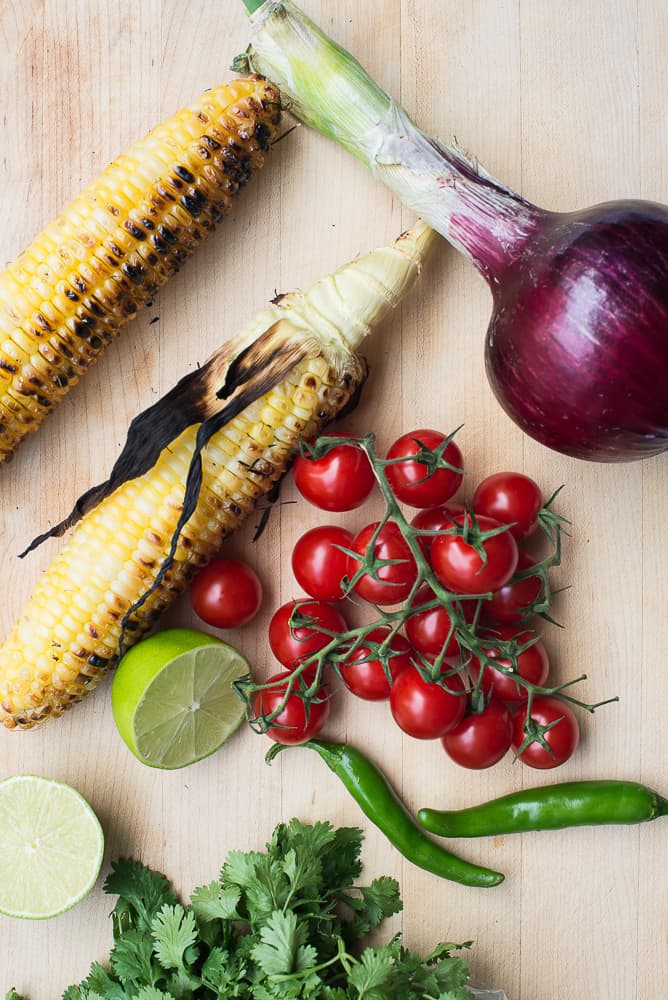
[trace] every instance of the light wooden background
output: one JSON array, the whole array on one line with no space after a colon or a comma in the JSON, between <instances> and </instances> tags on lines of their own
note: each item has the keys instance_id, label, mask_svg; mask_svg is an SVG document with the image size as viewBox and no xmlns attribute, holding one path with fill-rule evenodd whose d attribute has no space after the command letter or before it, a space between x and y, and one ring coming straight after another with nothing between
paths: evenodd
<instances>
[{"instance_id":1,"label":"light wooden background","mask_svg":"<svg viewBox=\"0 0 668 1000\"><path fill-rule=\"evenodd\" d=\"M303 0L309 13L354 52L425 128L448 139L453 132L492 172L547 208L566 209L628 195L668 201L668 8L658 0L382 0L370 2ZM621 702L583 720L582 748L557 778L638 778L666 792L666 460L610 468L585 464L551 453L524 437L501 412L485 381L481 348L491 299L471 267L442 244L414 295L369 347L373 371L361 406L346 427L377 432L381 447L411 427L466 425L460 436L471 479L506 467L527 471L548 489L566 483L560 508L575 525L558 582L571 585L557 605L565 630L550 629L546 640L559 678L588 673L585 692L593 701L618 692ZM69 510L78 493L107 476L130 418L204 358L276 292L307 284L345 260L395 237L411 217L348 156L302 128L282 142L222 228L110 350L9 467L1 469L1 631L6 633L59 541L20 562L15 555L36 532ZM230 58L247 43L242 1L3 0L0 4L0 261L10 260L118 151L205 88L227 78ZM666 938L666 821L641 828L583 830L459 844L461 852L508 873L500 889L475 890L440 881L406 864L372 828L366 839L366 875L392 873L400 879L406 910L395 922L409 945L429 948L440 939L476 939L472 969L481 982L505 987L510 1000L649 1000L663 994L668 977ZM101 818L108 839L103 874L112 856L131 854L166 872L184 892L216 875L227 849L261 847L278 821L295 815L354 825L364 819L324 764L297 750L267 768L262 761L267 742L244 728L222 753L184 772L152 772L133 760L115 733L106 685L64 719L28 734L0 733L0 776L33 771L71 782L87 796ZM480 774L461 771L445 759L438 745L402 739L385 705L366 705L340 695L327 733L356 743L382 764L410 806L461 806L556 777L506 763ZM0 918L0 989L13 984L34 999L56 996L108 953L112 931L101 881L85 903L53 922L30 924ZM267 586L261 619L232 637L262 673L273 669L265 635L272 609L298 592L289 568L289 552L299 530L319 516L302 502L282 507L255 549L246 531L228 547L254 561ZM192 621L184 599L168 619L172 624ZM337 520L359 526L370 518L367 511Z\"/></svg>"}]
</instances>

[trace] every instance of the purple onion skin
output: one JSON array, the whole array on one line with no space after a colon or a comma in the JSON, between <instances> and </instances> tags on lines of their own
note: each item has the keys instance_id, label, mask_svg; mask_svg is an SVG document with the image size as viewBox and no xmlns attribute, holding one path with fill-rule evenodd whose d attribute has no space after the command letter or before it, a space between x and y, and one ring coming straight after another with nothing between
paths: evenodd
<instances>
[{"instance_id":1,"label":"purple onion skin","mask_svg":"<svg viewBox=\"0 0 668 1000\"><path fill-rule=\"evenodd\" d=\"M611 463L645 458L668 449L668 207L645 201L623 201L601 204L573 214L539 213L533 235L503 269L487 275L495 301L486 341L486 369L495 394L510 417L531 437L551 448L577 458Z\"/></svg>"}]
</instances>

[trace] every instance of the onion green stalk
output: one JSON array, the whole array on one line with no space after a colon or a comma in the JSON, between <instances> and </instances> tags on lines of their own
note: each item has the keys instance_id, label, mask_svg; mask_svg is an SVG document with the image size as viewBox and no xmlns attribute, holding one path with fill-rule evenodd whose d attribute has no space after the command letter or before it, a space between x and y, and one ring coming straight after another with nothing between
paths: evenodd
<instances>
[{"instance_id":1,"label":"onion green stalk","mask_svg":"<svg viewBox=\"0 0 668 1000\"><path fill-rule=\"evenodd\" d=\"M237 57L233 66L236 71L260 73L279 86L285 105L298 119L340 144L359 160L405 204L469 258L488 280L508 264L508 248L533 234L538 214L534 207L490 176L455 144L445 144L427 135L414 124L404 109L373 80L353 56L322 32L291 0L244 0L251 19L250 45L244 54Z\"/></svg>"}]
</instances>

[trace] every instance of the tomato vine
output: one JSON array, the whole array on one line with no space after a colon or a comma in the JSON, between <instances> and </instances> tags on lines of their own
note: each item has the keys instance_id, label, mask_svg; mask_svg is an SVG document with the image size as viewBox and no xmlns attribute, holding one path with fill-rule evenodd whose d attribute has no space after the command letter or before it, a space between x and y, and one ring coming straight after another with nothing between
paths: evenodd
<instances>
[{"instance_id":1,"label":"tomato vine","mask_svg":"<svg viewBox=\"0 0 668 1000\"><path fill-rule=\"evenodd\" d=\"M525 737L518 756L532 740L550 752L545 736L555 722L544 725L531 714L535 698L549 697L592 713L617 697L589 704L572 693L573 686L585 680L586 674L554 685L536 684L520 673L518 659L539 637L524 642L493 636L481 627L481 611L494 592L456 593L445 586L430 561L435 539L461 539L479 554L482 567L487 565L486 542L510 532L512 525L499 525L468 510L447 516L447 528L421 528L408 519L391 486L400 461L424 464L427 479L445 469L452 475L453 465L444 457L455 432L433 449L417 440L409 456L381 458L375 451L375 436L330 435L301 445L300 462L317 461L343 445L359 449L366 456L386 505L382 518L367 530L366 547L360 551L344 545L338 546L348 559L349 573L341 581L346 601L357 602L360 580L379 585L386 606L367 600L376 613L372 621L341 631L325 628L295 603L289 622L291 636L307 627L324 635L321 647L296 661L287 678L282 676L278 693L275 681L259 683L248 677L236 682L236 691L246 701L249 723L258 732L268 732L294 695L304 701L308 717L309 704L320 702L328 669L344 680L341 667L364 646L364 659L380 661L390 686L393 680L389 659L395 654L392 645L409 617L439 607L445 608L451 621L450 632L439 653L431 660L415 650L412 663L424 683L438 685L466 699L472 713L483 712L491 698L484 685L485 672L491 670L509 677L524 693ZM548 572L561 562L562 537L567 531L565 518L552 509L560 490L555 491L537 514L537 523L552 547L545 559L515 570L513 582L534 576L542 583L534 603L523 610L522 622L533 612L552 622L549 612L552 595ZM397 607L387 599L387 589L393 587L379 575L410 559L413 565L408 586L404 578L396 590L402 605ZM399 537L407 555L398 560L378 557L376 547L390 526ZM264 700L257 695L272 690L272 712L257 715L253 708ZM454 639L460 650L457 662L445 654ZM417 597L426 593L425 584L430 595L428 600ZM469 669L475 660L475 674ZM447 686L455 676L458 682Z\"/></svg>"}]
</instances>

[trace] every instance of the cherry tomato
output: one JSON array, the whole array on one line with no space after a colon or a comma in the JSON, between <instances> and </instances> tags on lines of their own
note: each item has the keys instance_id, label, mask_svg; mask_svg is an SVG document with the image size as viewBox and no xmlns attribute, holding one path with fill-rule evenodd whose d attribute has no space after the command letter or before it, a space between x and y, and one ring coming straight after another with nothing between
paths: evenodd
<instances>
[{"instance_id":1,"label":"cherry tomato","mask_svg":"<svg viewBox=\"0 0 668 1000\"><path fill-rule=\"evenodd\" d=\"M435 450L445 442L446 435L430 429L420 429L403 435L392 444L387 455L388 460L408 458L408 460L386 466L385 472L393 493L397 499L414 507L427 508L443 503L453 496L461 484L462 472L457 472L447 468L438 468L430 473L429 466L409 459L423 449ZM463 461L461 451L452 440L444 450L442 458L457 469L461 470Z\"/></svg>"},{"instance_id":2,"label":"cherry tomato","mask_svg":"<svg viewBox=\"0 0 668 1000\"><path fill-rule=\"evenodd\" d=\"M537 527L537 515L543 504L541 490L532 478L522 474L510 472L500 472L488 477L478 485L473 497L473 509L476 514L485 515L505 524L513 524L511 531L514 537L518 540L532 533Z\"/></svg>"},{"instance_id":3,"label":"cherry tomato","mask_svg":"<svg viewBox=\"0 0 668 1000\"><path fill-rule=\"evenodd\" d=\"M375 483L374 473L366 455L361 449L352 445L341 445L333 448L320 459L309 459L300 455L296 458L293 468L295 482L299 491L310 503L323 510L340 512L351 510L360 506L370 493ZM337 435L343 437L350 437L349 433Z\"/></svg>"},{"instance_id":4,"label":"cherry tomato","mask_svg":"<svg viewBox=\"0 0 668 1000\"><path fill-rule=\"evenodd\" d=\"M375 558L379 560L400 560L390 565L381 567L377 573L378 579L374 579L369 573L364 573L354 585L355 592L366 601L379 605L391 605L401 602L408 597L417 577L418 570L413 555L398 526L395 521L387 521L381 529L374 547ZM363 556L367 551L379 522L375 522L364 527L354 538L351 549ZM360 562L353 557L348 557L347 574L351 580L360 567Z\"/></svg>"},{"instance_id":5,"label":"cherry tomato","mask_svg":"<svg viewBox=\"0 0 668 1000\"><path fill-rule=\"evenodd\" d=\"M329 716L330 710L329 694L325 686L321 686L307 709L303 700L294 690L289 696L284 707L267 731L267 735L276 742L288 745L295 745L303 743L317 734L324 726ZM254 711L256 716L269 715L278 708L288 687L287 682L257 692L254 702ZM291 677L290 671L275 673L266 683L277 682Z\"/></svg>"},{"instance_id":6,"label":"cherry tomato","mask_svg":"<svg viewBox=\"0 0 668 1000\"><path fill-rule=\"evenodd\" d=\"M390 697L390 686L381 660L373 657L372 647L365 642L352 652L339 666L344 683L353 694L365 700L374 701L385 700ZM397 634L392 639L389 646L387 663L393 683L402 671L412 665L412 646L403 636ZM390 628L385 626L370 630L365 639L373 643L382 643L390 632Z\"/></svg>"},{"instance_id":7,"label":"cherry tomato","mask_svg":"<svg viewBox=\"0 0 668 1000\"><path fill-rule=\"evenodd\" d=\"M408 616L405 622L406 635L413 647L427 658L433 660L439 655L445 646L444 658L454 657L459 654L460 648L452 628L452 618L447 607L440 604L432 609L414 613ZM418 590L409 607L418 607L427 603L434 599L434 593L427 584L423 584ZM460 605L467 621L472 622L475 612L475 601L464 601Z\"/></svg>"},{"instance_id":8,"label":"cherry tomato","mask_svg":"<svg viewBox=\"0 0 668 1000\"><path fill-rule=\"evenodd\" d=\"M455 501L451 501L440 506L421 510L414 516L410 523L415 528L428 531L442 531L452 526L454 516L465 513L464 505ZM417 540L425 555L429 559L434 535L416 535Z\"/></svg>"},{"instance_id":9,"label":"cherry tomato","mask_svg":"<svg viewBox=\"0 0 668 1000\"><path fill-rule=\"evenodd\" d=\"M354 537L347 529L333 525L321 525L310 530L299 538L292 552L292 567L295 578L302 588L312 597L322 601L338 601L345 598L340 583L347 570L347 557L340 547L350 548Z\"/></svg>"},{"instance_id":10,"label":"cherry tomato","mask_svg":"<svg viewBox=\"0 0 668 1000\"><path fill-rule=\"evenodd\" d=\"M459 535L437 535L432 544L431 561L435 574L444 586L456 593L475 594L497 590L509 581L516 569L518 558L517 543L508 530L482 541L482 546L486 556L486 564L472 545L467 542ZM482 515L476 519L481 532L499 527L499 522ZM457 515L456 522L463 525L468 519L468 515Z\"/></svg>"},{"instance_id":11,"label":"cherry tomato","mask_svg":"<svg viewBox=\"0 0 668 1000\"><path fill-rule=\"evenodd\" d=\"M190 590L190 599L193 609L200 619L215 628L236 628L246 624L257 614L262 602L262 586L259 578L253 569L241 560L221 557L212 561L194 577Z\"/></svg>"},{"instance_id":12,"label":"cherry tomato","mask_svg":"<svg viewBox=\"0 0 668 1000\"><path fill-rule=\"evenodd\" d=\"M519 703L527 700L528 692L511 676L489 665L485 668L482 680L482 687L486 694L492 694L503 701ZM517 656L517 670L521 677L538 686L543 686L549 671L548 655L542 642L539 640ZM489 645L485 636L483 646L485 652L502 666L510 668L512 663L509 658L501 656L501 651L495 644L497 640L506 641L515 640L519 645L523 645L537 635L533 631L506 625L499 625L489 635ZM474 656L470 664L471 673L476 682L480 672L480 661Z\"/></svg>"},{"instance_id":13,"label":"cherry tomato","mask_svg":"<svg viewBox=\"0 0 668 1000\"><path fill-rule=\"evenodd\" d=\"M543 583L539 575L533 575L517 580L512 580L493 593L491 598L486 601L484 606L485 614L498 622L510 624L520 623L528 614L527 609L533 606L543 591ZM536 560L524 552L520 552L516 572L528 569L536 565Z\"/></svg>"},{"instance_id":14,"label":"cherry tomato","mask_svg":"<svg viewBox=\"0 0 668 1000\"><path fill-rule=\"evenodd\" d=\"M550 748L549 752L536 740L532 741L519 756L519 760L531 767L542 769L553 768L562 764L571 757L579 742L579 727L576 717L568 704L552 696L536 696L533 701L531 714L533 723L541 726L552 725L542 736ZM527 706L522 706L515 716L512 746L516 752L524 741L527 735L524 730L527 714Z\"/></svg>"},{"instance_id":15,"label":"cherry tomato","mask_svg":"<svg viewBox=\"0 0 668 1000\"><path fill-rule=\"evenodd\" d=\"M502 759L510 748L513 734L513 721L509 709L499 700L492 698L481 712L468 715L454 728L441 737L441 742L448 756L459 765L471 769L482 769L490 767Z\"/></svg>"},{"instance_id":16,"label":"cherry tomato","mask_svg":"<svg viewBox=\"0 0 668 1000\"><path fill-rule=\"evenodd\" d=\"M403 670L394 681L390 695L390 705L392 714L397 724L405 733L419 739L438 739L459 723L465 711L466 701L463 684L459 675L455 674L444 681L449 690L437 683L426 682L413 665Z\"/></svg>"},{"instance_id":17,"label":"cherry tomato","mask_svg":"<svg viewBox=\"0 0 668 1000\"><path fill-rule=\"evenodd\" d=\"M269 643L272 651L281 664L287 667L293 667L307 657L317 652L330 643L332 637L318 630L318 626L334 633L340 633L347 630L347 625L340 611L330 605L318 601L301 600L289 602L283 605L274 613L269 626ZM302 616L312 618L314 622L291 629L289 620L296 608Z\"/></svg>"}]
</instances>

